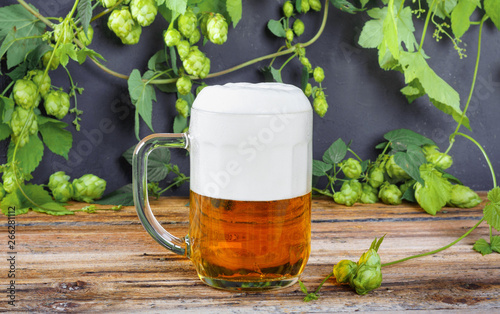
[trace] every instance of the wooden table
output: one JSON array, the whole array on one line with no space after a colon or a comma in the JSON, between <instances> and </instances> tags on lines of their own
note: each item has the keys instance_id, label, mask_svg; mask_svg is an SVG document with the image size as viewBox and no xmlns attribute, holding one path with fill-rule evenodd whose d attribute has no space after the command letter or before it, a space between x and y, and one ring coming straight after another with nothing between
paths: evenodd
<instances>
[{"instance_id":1,"label":"wooden table","mask_svg":"<svg viewBox=\"0 0 500 314\"><path fill-rule=\"evenodd\" d=\"M0 261L0 309L47 312L131 312L136 311L163 312L167 310L195 312L275 312L279 313L302 312L435 310L456 310L484 312L500 311L500 254L494 253L483 257L471 248L478 238L488 238L488 228L485 222L468 237L456 245L440 253L383 268L383 282L381 287L364 296L357 295L348 286L341 286L331 279L324 286L319 300L307 303L302 302L304 296L297 285L281 290L262 293L240 293L221 291L206 286L198 278L190 261L165 250L148 235L139 222L133 207L127 207L118 212L78 213L72 216L57 217L31 212L16 218L15 295L15 308L9 304L6 292L10 283L7 275L10 267L6 250L8 218L1 218L2 257ZM462 235L480 219L484 203L473 209L446 208L435 217L426 214L418 206L406 204L400 206L370 205L340 206L327 199L314 199L312 217L312 253L301 279L309 290L314 290L326 275L330 273L334 264L342 259L357 260L375 238L387 234L379 251L383 263L442 247ZM165 198L152 203L158 218L177 236L186 235L188 210L186 198ZM81 208L82 204L72 204L73 209Z\"/></svg>"}]
</instances>

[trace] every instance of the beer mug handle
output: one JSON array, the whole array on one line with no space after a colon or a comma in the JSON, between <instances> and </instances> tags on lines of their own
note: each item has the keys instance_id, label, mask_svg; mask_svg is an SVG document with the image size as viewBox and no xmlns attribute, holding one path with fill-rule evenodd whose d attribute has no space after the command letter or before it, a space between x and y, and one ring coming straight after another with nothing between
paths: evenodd
<instances>
[{"instance_id":1,"label":"beer mug handle","mask_svg":"<svg viewBox=\"0 0 500 314\"><path fill-rule=\"evenodd\" d=\"M137 213L142 224L146 230L158 243L175 253L182 255L186 255L187 242L185 238L179 238L174 236L165 230L157 220L151 210L148 199L147 176L147 167L148 157L151 152L158 148L164 147L173 148L181 148L188 149L189 141L187 133L175 133L173 134L154 134L146 137L138 143L134 151L132 163L133 169L133 193L134 201Z\"/></svg>"}]
</instances>

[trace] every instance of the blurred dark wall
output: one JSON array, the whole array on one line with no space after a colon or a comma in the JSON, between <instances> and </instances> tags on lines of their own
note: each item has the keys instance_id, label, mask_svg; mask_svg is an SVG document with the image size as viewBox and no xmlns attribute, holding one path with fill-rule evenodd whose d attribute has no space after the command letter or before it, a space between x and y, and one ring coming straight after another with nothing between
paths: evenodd
<instances>
[{"instance_id":1,"label":"blurred dark wall","mask_svg":"<svg viewBox=\"0 0 500 314\"><path fill-rule=\"evenodd\" d=\"M307 49L307 55L314 66L322 66L327 74L324 84L330 109L324 118L314 117L314 158L319 159L332 142L340 137L347 142L352 140L352 148L360 157L375 159L377 152L373 147L383 140L383 133L398 128L408 128L432 138L443 150L448 146L448 137L456 127L454 120L431 105L426 96L410 104L399 91L404 85L403 75L394 71L387 72L379 69L376 50L363 49L357 45L357 38L368 16L364 13L349 15L330 6L328 21L324 32L317 42ZM73 179L89 172L108 180L107 193L131 182L131 168L121 156L124 151L137 143L134 133L134 109L129 99L126 81L105 73L88 60L82 67L71 61L68 67L79 87L86 89L78 98L78 108L83 110L80 133L69 127L74 135L74 144L67 160L46 150L41 164L33 174L35 183L47 183L50 173L64 169ZM481 61L476 87L468 114L473 132L465 131L482 144L496 169L500 172L500 150L497 137L500 132L500 33L489 21L484 29ZM284 42L273 37L265 27L269 19L279 19L282 1L246 0L243 4L243 18L234 30L231 26L227 43L220 47L209 43L201 49L211 58L211 72L216 72L277 50ZM94 22L95 36L91 47L107 58L106 67L128 75L135 67L144 73L149 58L163 47L162 33L168 24L159 16L152 26L144 28L139 45L125 46L107 29L105 17ZM429 29L424 47L432 68L460 93L463 107L468 95L473 73L476 53L478 26L474 27L463 39L469 57L461 60L447 39L437 43L431 38L433 30ZM486 162L481 153L473 144L462 138L458 138L451 151L455 163L449 171L475 190L487 190L493 186ZM153 123L155 132L171 132L175 113L175 95L157 92L157 102L154 106ZM264 80L259 68L268 65L268 60L224 76L207 80L208 85L239 81L260 82ZM50 0L46 1L30 1L46 16L65 16L73 4L73 0ZM314 35L321 23L321 13L311 12L302 18L306 26L306 32L300 38L305 42ZM301 65L298 60L294 60L283 72L283 81L300 86ZM65 72L61 68L51 73L53 85L65 87L67 91L69 83ZM185 174L189 172L189 163L184 152L174 153L173 160ZM5 161L7 144L5 140L0 145L1 163ZM189 187L185 186L170 193L186 196ZM142 122L140 136L144 137L152 132ZM75 116L69 115L63 120L70 124ZM15 0L3 0L1 5L14 4ZM7 78L1 77L2 90L6 85ZM420 21L415 27L421 31L423 25ZM280 58L275 64L283 63L287 58Z\"/></svg>"}]
</instances>

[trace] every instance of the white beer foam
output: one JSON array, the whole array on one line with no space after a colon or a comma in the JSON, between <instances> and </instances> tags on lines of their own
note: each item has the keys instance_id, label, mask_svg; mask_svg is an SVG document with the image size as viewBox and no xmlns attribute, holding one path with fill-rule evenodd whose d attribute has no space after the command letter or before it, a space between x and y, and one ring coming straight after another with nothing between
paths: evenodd
<instances>
[{"instance_id":1,"label":"white beer foam","mask_svg":"<svg viewBox=\"0 0 500 314\"><path fill-rule=\"evenodd\" d=\"M280 83L259 83L255 84L249 83L227 83L229 84L205 87L200 93L193 104L193 108L200 110L221 113L248 114L259 114L288 113L307 112L311 111L311 105L301 89L292 85Z\"/></svg>"},{"instance_id":2,"label":"white beer foam","mask_svg":"<svg viewBox=\"0 0 500 314\"><path fill-rule=\"evenodd\" d=\"M235 83L222 86L210 86L203 89L193 105L189 132L191 157L191 190L199 194L216 198L247 201L266 201L287 199L304 195L311 191L312 166L312 113L311 104L300 89L290 85L275 83L250 84L246 83Z\"/></svg>"}]
</instances>

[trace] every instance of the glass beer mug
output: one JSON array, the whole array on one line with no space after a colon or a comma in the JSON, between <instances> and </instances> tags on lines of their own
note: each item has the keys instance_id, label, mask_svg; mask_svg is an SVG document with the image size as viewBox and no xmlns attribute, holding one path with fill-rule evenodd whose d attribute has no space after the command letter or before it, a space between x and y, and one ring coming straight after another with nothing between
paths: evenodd
<instances>
[{"instance_id":1,"label":"glass beer mug","mask_svg":"<svg viewBox=\"0 0 500 314\"><path fill-rule=\"evenodd\" d=\"M203 89L192 105L189 132L180 134L153 134L143 139L136 147L133 158L134 200L139 218L147 232L158 242L169 250L189 258L193 263L201 280L210 286L230 290L262 290L290 286L297 281L309 258L311 233L312 142L312 113L311 104L299 88L281 83L234 83L221 86L210 86ZM149 205L147 194L147 155L157 147L181 147L190 151L190 207L188 235L179 239L167 232L155 218Z\"/></svg>"}]
</instances>

